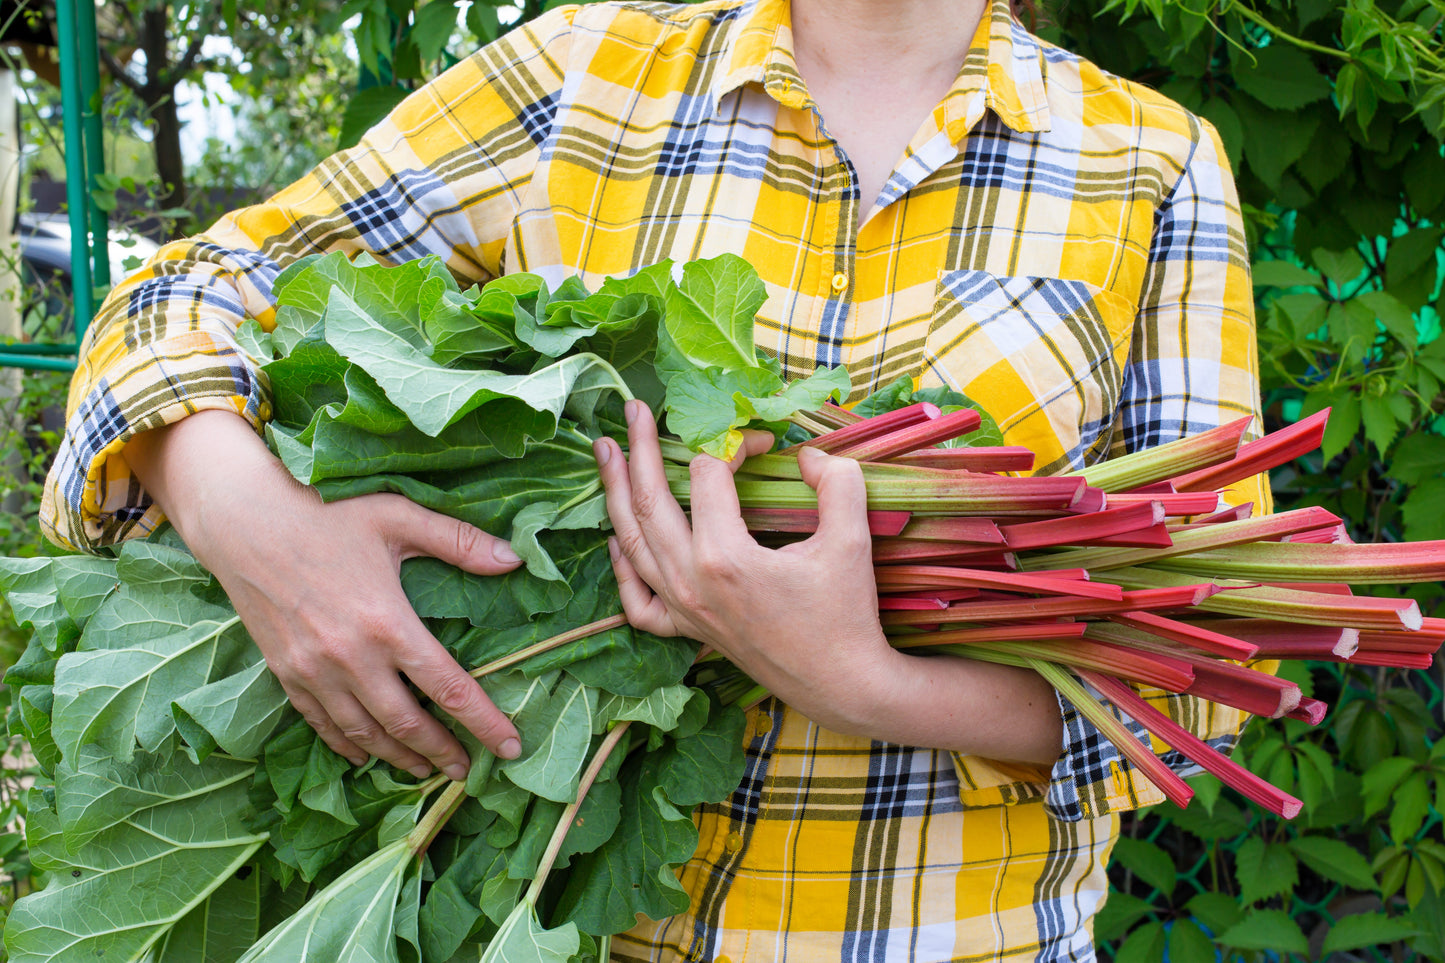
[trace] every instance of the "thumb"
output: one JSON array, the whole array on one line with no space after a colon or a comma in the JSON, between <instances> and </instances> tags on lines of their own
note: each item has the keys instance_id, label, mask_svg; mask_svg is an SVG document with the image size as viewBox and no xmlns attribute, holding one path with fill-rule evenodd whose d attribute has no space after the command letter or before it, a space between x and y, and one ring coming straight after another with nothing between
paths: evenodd
<instances>
[{"instance_id":1,"label":"thumb","mask_svg":"<svg viewBox=\"0 0 1445 963\"><path fill-rule=\"evenodd\" d=\"M495 537L468 523L427 509L401 497L391 520L400 559L424 556L436 558L474 574L489 575L505 573L517 567L521 560L506 540Z\"/></svg>"},{"instance_id":2,"label":"thumb","mask_svg":"<svg viewBox=\"0 0 1445 963\"><path fill-rule=\"evenodd\" d=\"M812 538L846 552L871 552L871 537L867 516L867 491L861 467L858 462L850 458L829 455L812 447L805 447L797 454L802 479L817 492L819 517L818 530Z\"/></svg>"}]
</instances>

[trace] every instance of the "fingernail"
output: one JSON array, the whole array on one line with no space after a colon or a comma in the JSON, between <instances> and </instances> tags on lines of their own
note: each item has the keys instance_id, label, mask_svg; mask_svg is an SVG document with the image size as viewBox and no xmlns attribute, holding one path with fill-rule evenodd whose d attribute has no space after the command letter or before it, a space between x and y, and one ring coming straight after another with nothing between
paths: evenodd
<instances>
[{"instance_id":1,"label":"fingernail","mask_svg":"<svg viewBox=\"0 0 1445 963\"><path fill-rule=\"evenodd\" d=\"M495 542L492 549L492 553L496 561L503 564L514 564L520 561L520 557L507 542Z\"/></svg>"},{"instance_id":2,"label":"fingernail","mask_svg":"<svg viewBox=\"0 0 1445 963\"><path fill-rule=\"evenodd\" d=\"M615 537L609 537L607 543L609 554L614 562L620 557L620 548Z\"/></svg>"},{"instance_id":3,"label":"fingernail","mask_svg":"<svg viewBox=\"0 0 1445 963\"><path fill-rule=\"evenodd\" d=\"M500 758L507 759L514 759L520 756L521 752L521 746L520 741L514 738L510 738L502 743L498 750L497 754Z\"/></svg>"},{"instance_id":4,"label":"fingernail","mask_svg":"<svg viewBox=\"0 0 1445 963\"><path fill-rule=\"evenodd\" d=\"M626 402L624 406L624 412L626 421L629 426L635 421L638 413L638 402L634 400Z\"/></svg>"},{"instance_id":5,"label":"fingernail","mask_svg":"<svg viewBox=\"0 0 1445 963\"><path fill-rule=\"evenodd\" d=\"M459 764L453 764L445 767L443 771L451 780L459 782L466 780L468 773L467 767Z\"/></svg>"},{"instance_id":6,"label":"fingernail","mask_svg":"<svg viewBox=\"0 0 1445 963\"><path fill-rule=\"evenodd\" d=\"M610 448L605 439L598 439L594 444L594 454L599 466L605 466L609 461L611 452Z\"/></svg>"},{"instance_id":7,"label":"fingernail","mask_svg":"<svg viewBox=\"0 0 1445 963\"><path fill-rule=\"evenodd\" d=\"M358 767L364 766L367 762L367 758L363 756L347 756L348 760L353 766Z\"/></svg>"},{"instance_id":8,"label":"fingernail","mask_svg":"<svg viewBox=\"0 0 1445 963\"><path fill-rule=\"evenodd\" d=\"M813 459L823 455L824 453L815 447L809 446L805 446L799 450L798 457L801 461L804 458Z\"/></svg>"},{"instance_id":9,"label":"fingernail","mask_svg":"<svg viewBox=\"0 0 1445 963\"><path fill-rule=\"evenodd\" d=\"M431 773L431 767L427 765L420 765L420 764L410 768L408 771L419 779L426 779Z\"/></svg>"}]
</instances>

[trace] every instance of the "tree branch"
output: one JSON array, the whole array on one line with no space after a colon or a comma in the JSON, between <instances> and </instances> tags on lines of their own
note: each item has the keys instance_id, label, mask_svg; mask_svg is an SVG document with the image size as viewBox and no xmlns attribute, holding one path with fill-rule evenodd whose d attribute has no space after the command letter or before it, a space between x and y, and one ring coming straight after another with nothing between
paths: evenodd
<instances>
[{"instance_id":1,"label":"tree branch","mask_svg":"<svg viewBox=\"0 0 1445 963\"><path fill-rule=\"evenodd\" d=\"M221 5L214 3L203 4L200 22L185 52L166 78L166 84L170 86L178 83L188 75L195 67L205 41L209 38L220 17Z\"/></svg>"},{"instance_id":2,"label":"tree branch","mask_svg":"<svg viewBox=\"0 0 1445 963\"><path fill-rule=\"evenodd\" d=\"M108 72L134 93L140 94L145 82L135 79L113 56L104 46L100 46L99 52Z\"/></svg>"}]
</instances>

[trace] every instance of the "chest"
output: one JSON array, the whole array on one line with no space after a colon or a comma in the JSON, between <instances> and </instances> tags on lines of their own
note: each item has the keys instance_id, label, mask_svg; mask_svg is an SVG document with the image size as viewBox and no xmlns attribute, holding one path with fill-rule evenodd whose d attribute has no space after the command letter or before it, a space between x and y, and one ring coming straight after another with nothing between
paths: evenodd
<instances>
[{"instance_id":1,"label":"chest","mask_svg":"<svg viewBox=\"0 0 1445 963\"><path fill-rule=\"evenodd\" d=\"M960 145L943 135L915 141L913 152L892 168L866 212L857 171L810 110L790 110L751 85L726 96L717 108L683 94L599 131L595 113L562 109L513 225L506 268L560 276L580 272L589 283L669 258L679 262L729 252L743 256L760 271L769 293L755 336L794 376L839 363L848 366L858 397L901 376L984 395L1012 443L1041 445L1060 466L1106 444L1108 421L1118 399L1160 194L1158 180L1120 172L1131 159L1109 159L1102 171L1083 130L1059 125L1049 134L1018 134L984 110ZM1101 178L1120 188L1100 190Z\"/></svg>"}]
</instances>

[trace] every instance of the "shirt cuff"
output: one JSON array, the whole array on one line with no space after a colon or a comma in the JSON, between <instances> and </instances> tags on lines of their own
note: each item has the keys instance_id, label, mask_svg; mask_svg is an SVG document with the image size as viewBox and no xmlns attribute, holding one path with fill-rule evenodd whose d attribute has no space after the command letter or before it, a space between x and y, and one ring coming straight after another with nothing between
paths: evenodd
<instances>
[{"instance_id":1,"label":"shirt cuff","mask_svg":"<svg viewBox=\"0 0 1445 963\"><path fill-rule=\"evenodd\" d=\"M246 419L258 433L270 414L265 380L233 341L214 332L192 331L182 336L148 345L96 380L91 390L74 405L43 493L40 520L42 528L53 541L72 549L94 552L125 539L150 534L165 518L133 475L124 457L124 447L134 435L175 422L200 410L229 410Z\"/></svg>"}]
</instances>

